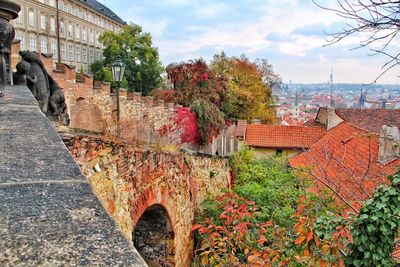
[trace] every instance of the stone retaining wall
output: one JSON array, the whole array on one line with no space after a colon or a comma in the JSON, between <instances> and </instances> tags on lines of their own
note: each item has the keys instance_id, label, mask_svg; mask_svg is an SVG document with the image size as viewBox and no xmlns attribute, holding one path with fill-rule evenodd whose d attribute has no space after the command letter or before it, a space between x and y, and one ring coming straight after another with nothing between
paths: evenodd
<instances>
[{"instance_id":1,"label":"stone retaining wall","mask_svg":"<svg viewBox=\"0 0 400 267\"><path fill-rule=\"evenodd\" d=\"M174 235L175 262L176 266L189 266L193 247L191 228L195 214L199 207L199 203L209 194L218 194L222 189L231 187L231 180L227 160L216 158L191 156L179 153L170 153L160 150L141 148L125 144L117 144L96 136L86 136L62 135L65 143L91 184L95 192L128 239L132 239L132 233L142 214L151 206L157 204L162 205L167 212L172 224Z\"/></svg>"}]
</instances>

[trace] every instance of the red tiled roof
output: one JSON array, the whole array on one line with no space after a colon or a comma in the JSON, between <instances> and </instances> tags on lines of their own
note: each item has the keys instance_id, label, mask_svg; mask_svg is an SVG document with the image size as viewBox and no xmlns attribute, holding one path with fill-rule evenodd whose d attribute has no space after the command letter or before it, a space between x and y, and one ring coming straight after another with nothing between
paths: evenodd
<instances>
[{"instance_id":1,"label":"red tiled roof","mask_svg":"<svg viewBox=\"0 0 400 267\"><path fill-rule=\"evenodd\" d=\"M315 126L320 127L326 127L326 126L319 122L314 119L312 119L308 120L305 124L304 122L304 126L308 126L311 127L309 126L317 127Z\"/></svg>"},{"instance_id":2,"label":"red tiled roof","mask_svg":"<svg viewBox=\"0 0 400 267\"><path fill-rule=\"evenodd\" d=\"M250 146L254 147L275 148L308 148L319 139L326 133L325 129L321 127L313 127L291 126L283 126L255 124L247 125L246 138L245 143Z\"/></svg>"},{"instance_id":3,"label":"red tiled roof","mask_svg":"<svg viewBox=\"0 0 400 267\"><path fill-rule=\"evenodd\" d=\"M397 159L385 165L378 162L379 136L375 134L371 134L345 122L343 122L338 125L327 132L321 139L311 146L309 150L289 159L289 163L293 167L306 169L312 177L317 178L318 186L328 186L339 193L348 202L353 203L355 207L360 207L360 203L370 197L377 185L389 182L387 176L395 173L400 167L400 159Z\"/></svg>"},{"instance_id":4,"label":"red tiled roof","mask_svg":"<svg viewBox=\"0 0 400 267\"><path fill-rule=\"evenodd\" d=\"M246 120L238 120L237 125L235 131L235 136L238 137L244 137L246 132L247 122Z\"/></svg>"},{"instance_id":5,"label":"red tiled roof","mask_svg":"<svg viewBox=\"0 0 400 267\"><path fill-rule=\"evenodd\" d=\"M371 132L379 134L381 129L382 125L391 125L396 126L400 129L400 110L390 109L336 109L335 111L337 115L347 122L361 129Z\"/></svg>"}]
</instances>

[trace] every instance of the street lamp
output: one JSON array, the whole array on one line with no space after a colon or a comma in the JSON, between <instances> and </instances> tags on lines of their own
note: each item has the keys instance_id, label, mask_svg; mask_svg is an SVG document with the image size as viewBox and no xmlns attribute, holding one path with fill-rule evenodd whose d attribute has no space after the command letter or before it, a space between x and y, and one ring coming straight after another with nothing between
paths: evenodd
<instances>
[{"instance_id":1,"label":"street lamp","mask_svg":"<svg viewBox=\"0 0 400 267\"><path fill-rule=\"evenodd\" d=\"M126 66L121 60L122 59L118 56L116 61L112 66L112 72L114 81L117 83L116 93L117 91L117 116L118 130L118 134L119 132L120 112L119 93L120 84L123 78L124 73Z\"/></svg>"}]
</instances>

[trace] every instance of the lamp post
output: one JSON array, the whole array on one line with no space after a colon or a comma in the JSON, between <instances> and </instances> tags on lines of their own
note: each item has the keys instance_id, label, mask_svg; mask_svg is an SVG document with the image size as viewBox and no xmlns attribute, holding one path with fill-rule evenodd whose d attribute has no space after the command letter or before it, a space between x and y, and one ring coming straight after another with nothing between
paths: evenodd
<instances>
[{"instance_id":1,"label":"lamp post","mask_svg":"<svg viewBox=\"0 0 400 267\"><path fill-rule=\"evenodd\" d=\"M120 115L120 111L119 92L120 84L123 78L124 73L126 66L121 60L122 59L118 56L116 61L112 66L112 72L114 81L117 83L117 89L116 87L117 97L117 132L119 136L119 129Z\"/></svg>"}]
</instances>

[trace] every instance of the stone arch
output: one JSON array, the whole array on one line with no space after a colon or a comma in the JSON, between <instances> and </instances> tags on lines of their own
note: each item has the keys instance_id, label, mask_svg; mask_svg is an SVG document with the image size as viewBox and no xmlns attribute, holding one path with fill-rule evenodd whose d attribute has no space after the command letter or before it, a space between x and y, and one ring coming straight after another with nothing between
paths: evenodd
<instances>
[{"instance_id":1,"label":"stone arch","mask_svg":"<svg viewBox=\"0 0 400 267\"><path fill-rule=\"evenodd\" d=\"M131 214L133 223L132 232L132 239L134 244L135 242L134 237L136 228L141 218L148 208L157 205L161 206L166 212L171 223L171 229L173 232L173 240L170 240L172 246L173 243L174 253L174 258L170 257L169 260L173 260L173 262L167 262L171 265L153 265L156 266L189 266L185 263L181 264L183 258L186 261L190 260L190 252L191 247L183 253L177 250L177 246L181 243L180 236L181 236L180 229L176 228L178 216L176 207L177 207L176 201L169 191L167 187L150 187L142 192L138 198L135 201L131 207Z\"/></svg>"},{"instance_id":2,"label":"stone arch","mask_svg":"<svg viewBox=\"0 0 400 267\"><path fill-rule=\"evenodd\" d=\"M163 205L157 204L153 204L146 209L140 217L132 233L133 241L135 247L148 264L150 266L175 266L175 247L174 242L175 234L172 223L167 210L165 209Z\"/></svg>"}]
</instances>

